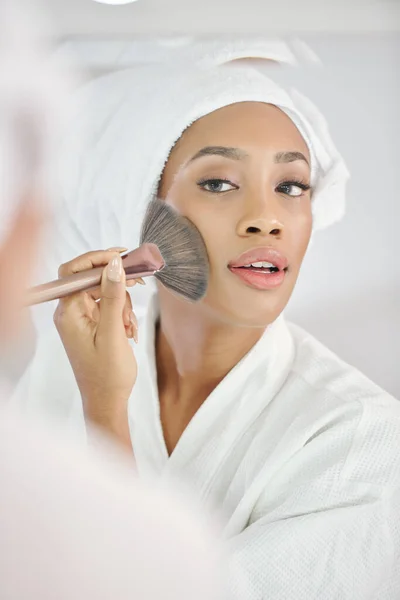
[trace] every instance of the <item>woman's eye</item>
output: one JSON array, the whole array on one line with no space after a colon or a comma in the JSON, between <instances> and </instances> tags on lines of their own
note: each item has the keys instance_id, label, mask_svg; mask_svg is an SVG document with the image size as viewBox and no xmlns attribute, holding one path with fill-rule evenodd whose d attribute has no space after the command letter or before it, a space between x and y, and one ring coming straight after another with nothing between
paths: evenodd
<instances>
[{"instance_id":1,"label":"woman's eye","mask_svg":"<svg viewBox=\"0 0 400 600\"><path fill-rule=\"evenodd\" d=\"M294 197L302 196L304 192L310 189L309 185L298 182L286 182L278 186L277 190L281 193Z\"/></svg>"},{"instance_id":2,"label":"woman's eye","mask_svg":"<svg viewBox=\"0 0 400 600\"><path fill-rule=\"evenodd\" d=\"M233 185L230 181L226 180L218 179L210 179L203 181L199 182L198 184L203 190L214 193L221 193L229 191L237 188L237 186Z\"/></svg>"}]
</instances>

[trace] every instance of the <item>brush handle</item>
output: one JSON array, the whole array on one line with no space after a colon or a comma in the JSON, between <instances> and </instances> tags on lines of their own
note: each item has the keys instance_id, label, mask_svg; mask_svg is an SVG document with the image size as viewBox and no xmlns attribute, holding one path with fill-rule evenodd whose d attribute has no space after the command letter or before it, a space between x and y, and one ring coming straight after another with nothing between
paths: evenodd
<instances>
[{"instance_id":1,"label":"brush handle","mask_svg":"<svg viewBox=\"0 0 400 600\"><path fill-rule=\"evenodd\" d=\"M30 306L58 299L99 286L101 282L102 274L105 267L98 267L74 274L43 284L33 287L28 290L26 305ZM161 254L156 245L147 242L140 247L130 252L122 257L122 263L126 276L126 280L139 279L137 278L152 276L164 268L165 264Z\"/></svg>"},{"instance_id":2,"label":"brush handle","mask_svg":"<svg viewBox=\"0 0 400 600\"><path fill-rule=\"evenodd\" d=\"M99 286L101 282L102 274L105 267L99 267L93 269L75 274L34 287L29 289L26 304L30 306L58 299ZM155 271L144 270L142 265L135 274L130 267L130 274L126 279L136 279L142 277L146 277L154 275Z\"/></svg>"}]
</instances>

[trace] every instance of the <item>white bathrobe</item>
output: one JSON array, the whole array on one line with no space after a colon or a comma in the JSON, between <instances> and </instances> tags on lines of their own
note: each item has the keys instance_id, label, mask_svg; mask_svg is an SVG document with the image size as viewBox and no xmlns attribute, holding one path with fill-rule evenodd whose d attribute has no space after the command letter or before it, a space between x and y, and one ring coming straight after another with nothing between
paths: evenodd
<instances>
[{"instance_id":1,"label":"white bathrobe","mask_svg":"<svg viewBox=\"0 0 400 600\"><path fill-rule=\"evenodd\" d=\"M398 600L400 596L400 404L353 368L343 362L308 334L280 318L269 328L261 339L209 396L188 425L172 454L168 456L160 422L154 353L154 328L158 310L154 298L150 308L140 323L140 341L135 350L138 363L138 378L129 403L130 430L139 476L146 479L182 480L191 488L207 509L215 510L223 521L223 535L230 551L230 573L228 598L244 600ZM31 411L43 410L58 415L75 433L85 433L78 389L60 343L52 335L50 340L41 344L31 372L27 374L16 401Z\"/></svg>"}]
</instances>

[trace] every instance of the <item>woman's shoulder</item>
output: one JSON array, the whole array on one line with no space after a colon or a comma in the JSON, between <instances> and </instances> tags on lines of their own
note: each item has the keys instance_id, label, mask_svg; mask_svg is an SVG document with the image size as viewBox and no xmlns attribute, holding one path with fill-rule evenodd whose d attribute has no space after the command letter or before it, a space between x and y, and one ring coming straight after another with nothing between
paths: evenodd
<instances>
[{"instance_id":1,"label":"woman's shoulder","mask_svg":"<svg viewBox=\"0 0 400 600\"><path fill-rule=\"evenodd\" d=\"M288 326L294 342L295 355L292 367L293 374L304 381L310 389L319 390L323 393L332 395L345 401L362 401L375 398L396 406L400 409L400 403L393 397L356 368L342 359L312 335L296 325L289 322Z\"/></svg>"},{"instance_id":2,"label":"woman's shoulder","mask_svg":"<svg viewBox=\"0 0 400 600\"><path fill-rule=\"evenodd\" d=\"M357 370L343 361L309 334L294 326L287 324L293 340L292 360L284 381L276 395L266 403L265 408L254 426L257 430L251 449L251 460L247 460L246 465L251 464L260 487L264 486L264 478L272 473L274 478L260 501L260 514L264 514L270 500L271 489L309 498L311 503L319 495L323 496L329 490L341 490L348 494L350 488L362 493L373 488L379 496L389 490L400 490L400 402L372 382Z\"/></svg>"},{"instance_id":3,"label":"woman's shoulder","mask_svg":"<svg viewBox=\"0 0 400 600\"><path fill-rule=\"evenodd\" d=\"M289 324L295 347L295 353L291 370L285 385L281 391L281 399L292 414L292 432L307 455L315 450L321 461L323 456L327 457L331 466L342 464L341 475L354 481L360 477L364 480L378 485L396 481L396 485L400 486L400 402L369 379L355 368L348 364L328 349L311 335L296 326ZM331 457L337 452L337 462Z\"/></svg>"}]
</instances>

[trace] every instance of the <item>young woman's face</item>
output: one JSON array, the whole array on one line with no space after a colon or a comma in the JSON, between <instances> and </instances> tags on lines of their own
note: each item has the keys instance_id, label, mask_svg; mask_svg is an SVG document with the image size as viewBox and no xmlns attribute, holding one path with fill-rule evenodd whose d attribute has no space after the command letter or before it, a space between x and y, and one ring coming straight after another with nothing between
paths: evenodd
<instances>
[{"instance_id":1,"label":"young woman's face","mask_svg":"<svg viewBox=\"0 0 400 600\"><path fill-rule=\"evenodd\" d=\"M172 151L164 172L160 186L160 196L195 224L204 238L210 260L210 277L207 295L201 303L201 309L207 310L218 320L244 326L266 326L277 318L289 300L310 238L312 226L310 179L310 156L306 143L289 117L276 107L264 103L244 102L222 108L196 121L183 135ZM260 267L245 267L252 263L265 263Z\"/></svg>"}]
</instances>

